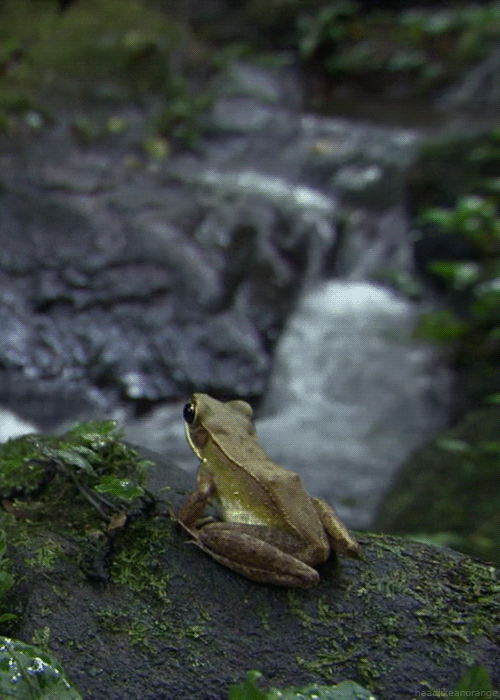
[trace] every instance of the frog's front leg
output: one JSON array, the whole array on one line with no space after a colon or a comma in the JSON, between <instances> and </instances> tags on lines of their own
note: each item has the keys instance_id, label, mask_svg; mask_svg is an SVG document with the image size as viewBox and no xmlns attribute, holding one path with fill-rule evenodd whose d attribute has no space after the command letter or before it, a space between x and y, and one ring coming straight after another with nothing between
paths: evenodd
<instances>
[{"instance_id":1,"label":"frog's front leg","mask_svg":"<svg viewBox=\"0 0 500 700\"><path fill-rule=\"evenodd\" d=\"M197 487L184 504L177 512L175 516L176 521L192 536L197 539L197 531L194 524L201 518L210 499L214 493L214 485L213 480L209 477L199 476L198 479Z\"/></svg>"},{"instance_id":2,"label":"frog's front leg","mask_svg":"<svg viewBox=\"0 0 500 700\"><path fill-rule=\"evenodd\" d=\"M297 543L293 537L284 532L280 533L266 526L237 523L218 522L205 525L195 532L195 544L220 563L250 579L257 581L292 587L308 588L318 583L320 579L318 572L291 554Z\"/></svg>"}]
</instances>

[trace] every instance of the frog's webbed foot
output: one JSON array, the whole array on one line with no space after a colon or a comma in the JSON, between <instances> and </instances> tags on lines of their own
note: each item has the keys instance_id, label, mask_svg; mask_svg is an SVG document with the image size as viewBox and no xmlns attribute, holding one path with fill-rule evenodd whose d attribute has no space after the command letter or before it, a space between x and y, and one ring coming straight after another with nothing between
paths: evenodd
<instances>
[{"instance_id":1,"label":"frog's webbed foot","mask_svg":"<svg viewBox=\"0 0 500 700\"><path fill-rule=\"evenodd\" d=\"M256 525L247 525L219 522L209 524L197 532L194 543L220 563L242 575L255 581L291 587L309 588L319 583L320 577L317 571L292 555L265 541L265 532L268 528ZM254 535L259 534L261 529L264 539Z\"/></svg>"},{"instance_id":2,"label":"frog's webbed foot","mask_svg":"<svg viewBox=\"0 0 500 700\"><path fill-rule=\"evenodd\" d=\"M209 515L205 516L197 521L192 525L187 523L180 519L176 513L170 511L169 514L186 533L192 538L196 541L199 536L199 528L203 528L208 524L215 522L218 522L213 516Z\"/></svg>"}]
</instances>

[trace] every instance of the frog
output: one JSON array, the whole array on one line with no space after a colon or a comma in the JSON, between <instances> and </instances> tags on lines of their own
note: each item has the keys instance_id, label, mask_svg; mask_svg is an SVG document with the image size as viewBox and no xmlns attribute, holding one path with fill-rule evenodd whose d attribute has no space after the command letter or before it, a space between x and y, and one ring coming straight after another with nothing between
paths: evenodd
<instances>
[{"instance_id":1,"label":"frog","mask_svg":"<svg viewBox=\"0 0 500 700\"><path fill-rule=\"evenodd\" d=\"M193 393L183 410L187 441L200 461L196 487L175 515L176 521L190 536L193 543L221 564L253 581L295 588L309 588L319 583L321 577L315 567L327 560L332 552L361 559L361 547L327 502L308 493L299 475L280 466L271 459L259 443L253 421L253 410L247 402L239 399L223 402L202 393ZM204 515L208 504L214 508L218 518Z\"/></svg>"}]
</instances>

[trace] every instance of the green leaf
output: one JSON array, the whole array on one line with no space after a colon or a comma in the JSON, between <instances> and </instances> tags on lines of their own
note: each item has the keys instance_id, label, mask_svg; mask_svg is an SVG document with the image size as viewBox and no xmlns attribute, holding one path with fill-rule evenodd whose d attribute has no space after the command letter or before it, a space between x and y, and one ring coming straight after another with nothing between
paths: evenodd
<instances>
[{"instance_id":1,"label":"green leaf","mask_svg":"<svg viewBox=\"0 0 500 700\"><path fill-rule=\"evenodd\" d=\"M468 330L468 325L456 317L452 311L445 309L425 314L421 317L419 325L415 332L418 337L424 338L438 342L449 342L456 341L464 337Z\"/></svg>"},{"instance_id":2,"label":"green leaf","mask_svg":"<svg viewBox=\"0 0 500 700\"><path fill-rule=\"evenodd\" d=\"M61 666L51 655L31 645L5 637L0 637L0 697L4 700L82 700L82 696L70 683L65 676Z\"/></svg>"},{"instance_id":3,"label":"green leaf","mask_svg":"<svg viewBox=\"0 0 500 700\"><path fill-rule=\"evenodd\" d=\"M77 438L89 441L91 444L96 441L100 442L104 438L108 438L111 436L117 438L121 437L121 433L117 428L117 422L113 420L95 420L77 424L66 433L64 437L71 438Z\"/></svg>"},{"instance_id":4,"label":"green leaf","mask_svg":"<svg viewBox=\"0 0 500 700\"><path fill-rule=\"evenodd\" d=\"M107 493L115 498L130 502L144 496L145 491L141 486L128 479L121 479L112 475L105 475L94 488L95 491L101 493Z\"/></svg>"},{"instance_id":5,"label":"green leaf","mask_svg":"<svg viewBox=\"0 0 500 700\"><path fill-rule=\"evenodd\" d=\"M471 286L478 281L481 272L479 264L473 263L460 263L445 261L433 261L426 268L434 274L439 276L451 284L453 288L459 291L464 290Z\"/></svg>"},{"instance_id":6,"label":"green leaf","mask_svg":"<svg viewBox=\"0 0 500 700\"><path fill-rule=\"evenodd\" d=\"M376 700L374 695L370 691L351 680L346 680L334 686L325 686L314 684L305 687L301 689L287 689L280 691L272 689L265 700L370 700Z\"/></svg>"},{"instance_id":7,"label":"green leaf","mask_svg":"<svg viewBox=\"0 0 500 700\"><path fill-rule=\"evenodd\" d=\"M437 440L436 441L436 446L440 448L450 452L465 452L469 450L469 444L466 442L461 440L450 438L442 438Z\"/></svg>"},{"instance_id":8,"label":"green leaf","mask_svg":"<svg viewBox=\"0 0 500 700\"><path fill-rule=\"evenodd\" d=\"M329 4L320 10L317 15L311 16L303 16L299 17L297 24L300 36L298 46L301 57L310 57L318 48L327 46L331 49L343 38L346 32L345 20L356 13L357 9L356 3L347 0Z\"/></svg>"},{"instance_id":9,"label":"green leaf","mask_svg":"<svg viewBox=\"0 0 500 700\"><path fill-rule=\"evenodd\" d=\"M255 685L255 681L263 675L259 672L254 670L247 672L245 682L241 685L234 685L230 687L229 700L355 700L377 700L372 693L355 682L350 680L346 680L335 686L328 686L313 684L300 688L289 688L281 690L271 688L264 692Z\"/></svg>"},{"instance_id":10,"label":"green leaf","mask_svg":"<svg viewBox=\"0 0 500 700\"><path fill-rule=\"evenodd\" d=\"M44 445L46 446L41 446L42 453L49 458L59 461L66 465L79 468L86 473L92 476L95 476L95 472L88 460L86 459L74 449L70 446L58 448L51 447Z\"/></svg>"},{"instance_id":11,"label":"green leaf","mask_svg":"<svg viewBox=\"0 0 500 700\"><path fill-rule=\"evenodd\" d=\"M456 688L454 693L460 692L462 697L470 696L475 693L478 697L480 691L493 691L493 687L491 681L489 672L487 668L481 665L474 665L464 674ZM489 697L492 695L486 696L484 697Z\"/></svg>"},{"instance_id":12,"label":"green leaf","mask_svg":"<svg viewBox=\"0 0 500 700\"><path fill-rule=\"evenodd\" d=\"M416 218L416 225L433 224L445 230L449 230L452 228L453 214L449 209L438 207L426 209L421 215Z\"/></svg>"},{"instance_id":13,"label":"green leaf","mask_svg":"<svg viewBox=\"0 0 500 700\"><path fill-rule=\"evenodd\" d=\"M497 321L500 314L500 290L498 280L496 279L481 285L476 286L474 290L475 301L472 306L474 316L478 319L485 321Z\"/></svg>"},{"instance_id":14,"label":"green leaf","mask_svg":"<svg viewBox=\"0 0 500 700\"><path fill-rule=\"evenodd\" d=\"M18 617L19 616L13 613L4 613L0 615L0 625L4 624L5 623L10 622L17 619Z\"/></svg>"},{"instance_id":15,"label":"green leaf","mask_svg":"<svg viewBox=\"0 0 500 700\"><path fill-rule=\"evenodd\" d=\"M500 454L500 441L483 441L478 443L477 447L484 452L489 453Z\"/></svg>"},{"instance_id":16,"label":"green leaf","mask_svg":"<svg viewBox=\"0 0 500 700\"><path fill-rule=\"evenodd\" d=\"M14 582L13 576L7 572L2 570L0 573L0 598L6 595L12 586Z\"/></svg>"},{"instance_id":17,"label":"green leaf","mask_svg":"<svg viewBox=\"0 0 500 700\"><path fill-rule=\"evenodd\" d=\"M394 53L389 59L386 66L387 70L392 72L413 70L424 65L428 59L425 53L418 49L410 47L406 47L394 52Z\"/></svg>"},{"instance_id":18,"label":"green leaf","mask_svg":"<svg viewBox=\"0 0 500 700\"><path fill-rule=\"evenodd\" d=\"M229 700L266 700L266 694L255 685L255 681L263 675L258 670L252 670L247 672L244 683L240 685L231 685L229 692Z\"/></svg>"}]
</instances>

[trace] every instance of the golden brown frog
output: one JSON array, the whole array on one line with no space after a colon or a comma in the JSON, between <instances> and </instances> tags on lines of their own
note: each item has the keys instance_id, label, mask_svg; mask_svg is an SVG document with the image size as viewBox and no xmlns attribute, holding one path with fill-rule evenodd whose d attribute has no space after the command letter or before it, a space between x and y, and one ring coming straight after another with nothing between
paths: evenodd
<instances>
[{"instance_id":1,"label":"golden brown frog","mask_svg":"<svg viewBox=\"0 0 500 700\"><path fill-rule=\"evenodd\" d=\"M196 544L220 563L253 580L287 586L307 588L318 583L320 577L314 567L327 559L332 551L354 557L359 557L360 548L328 503L307 493L299 476L279 466L264 452L257 439L250 405L240 399L224 403L197 392L184 407L187 440L200 460L196 489L176 514L177 521L193 537ZM216 509L222 520L214 522L199 521L209 501Z\"/></svg>"}]
</instances>

